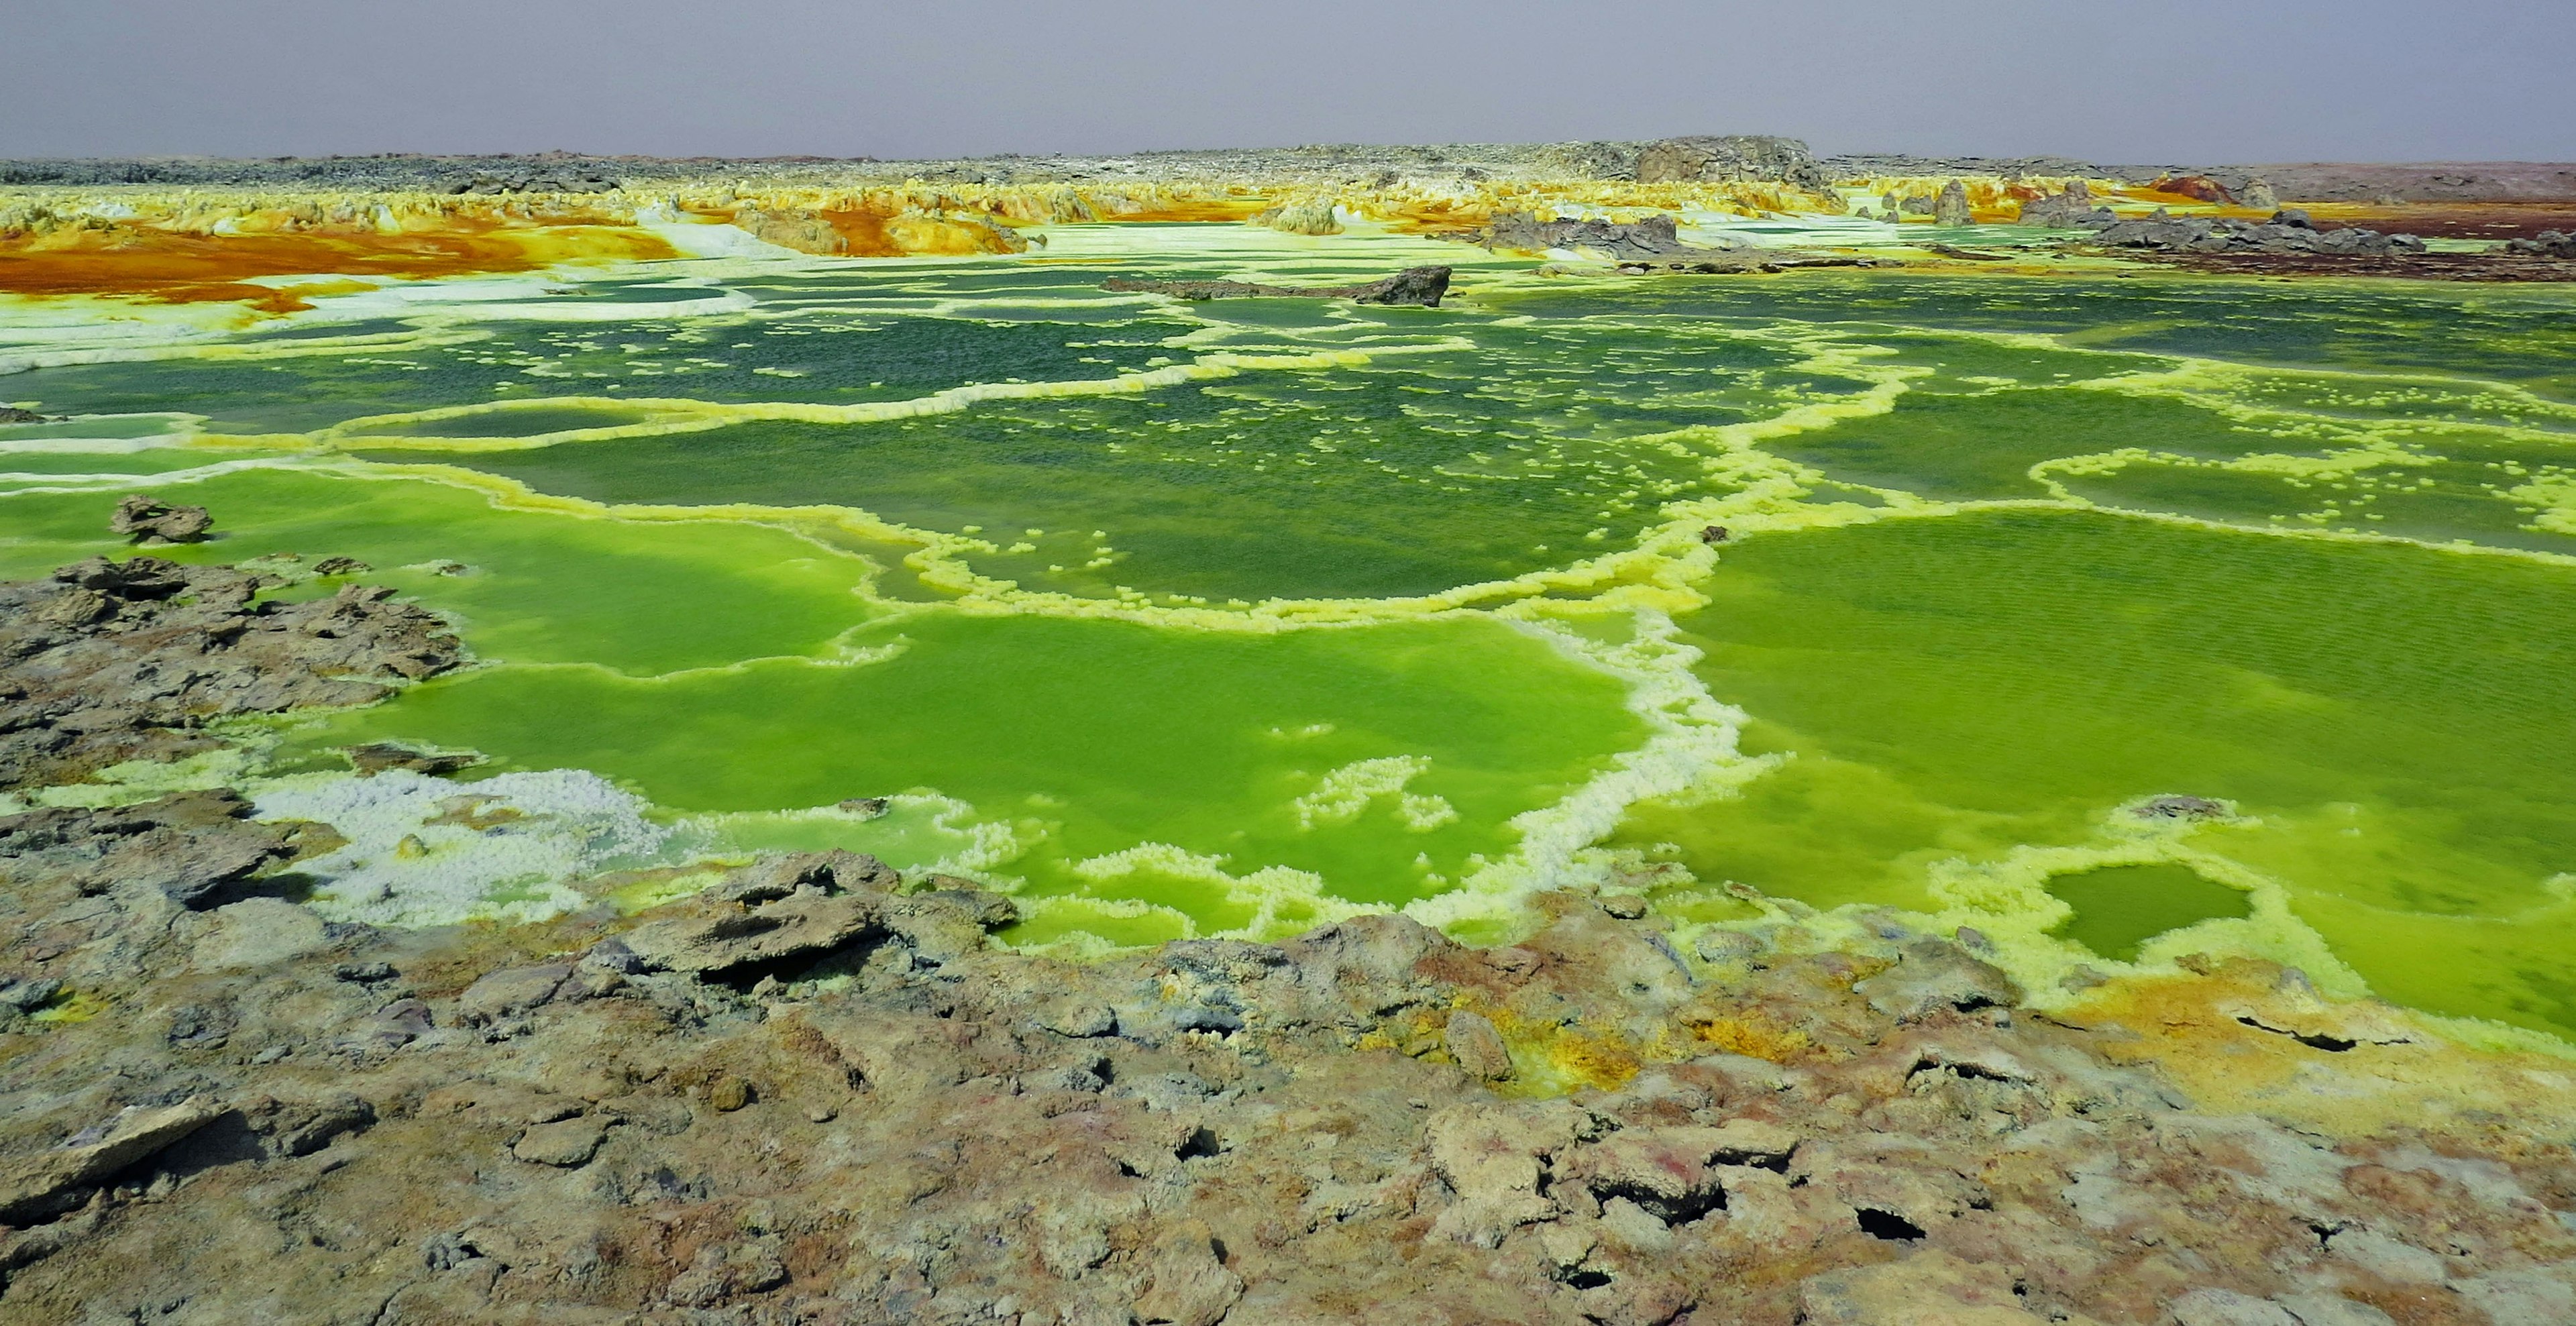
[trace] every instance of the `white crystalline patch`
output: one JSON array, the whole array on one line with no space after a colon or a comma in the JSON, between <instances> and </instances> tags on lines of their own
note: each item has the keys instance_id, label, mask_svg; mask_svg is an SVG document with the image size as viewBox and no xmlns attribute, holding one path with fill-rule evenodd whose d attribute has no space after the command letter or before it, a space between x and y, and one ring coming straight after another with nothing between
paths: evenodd
<instances>
[{"instance_id":1,"label":"white crystalline patch","mask_svg":"<svg viewBox=\"0 0 2576 1326\"><path fill-rule=\"evenodd\" d=\"M1429 770L1430 760L1416 756L1393 756L1354 762L1324 774L1316 788L1292 803L1301 827L1310 830L1321 824L1343 824L1358 818L1375 798L1382 796L1397 798L1397 816L1413 831L1426 832L1459 818L1453 806L1440 796L1406 793L1406 784Z\"/></svg>"},{"instance_id":2,"label":"white crystalline patch","mask_svg":"<svg viewBox=\"0 0 2576 1326\"><path fill-rule=\"evenodd\" d=\"M646 803L590 771L566 770L506 774L464 785L400 769L370 776L334 775L284 781L261 791L254 801L259 818L309 820L329 824L348 844L298 867L323 881L309 904L330 919L399 925L445 924L473 918L537 921L584 904L569 881L601 871L656 862L674 845L671 831L644 818Z\"/></svg>"}]
</instances>

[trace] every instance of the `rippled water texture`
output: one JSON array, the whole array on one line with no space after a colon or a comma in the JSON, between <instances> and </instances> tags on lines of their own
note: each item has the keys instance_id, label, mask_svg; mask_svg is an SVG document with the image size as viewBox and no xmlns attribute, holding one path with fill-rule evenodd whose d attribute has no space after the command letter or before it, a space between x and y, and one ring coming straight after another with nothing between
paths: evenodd
<instances>
[{"instance_id":1,"label":"rippled water texture","mask_svg":"<svg viewBox=\"0 0 2576 1326\"><path fill-rule=\"evenodd\" d=\"M2051 279L1836 271L1608 284L1395 237L1308 240L1209 226L1057 227L1046 257L873 263L741 258L633 264L605 278L433 282L223 334L10 336L0 394L74 421L0 429L0 572L20 577L109 547L104 515L130 489L211 506L226 538L177 555L212 560L348 555L457 621L483 665L370 710L277 732L260 773L272 812L346 818L316 905L367 920L425 921L567 904L572 870L617 869L636 900L706 862L764 847L853 847L1018 890L1024 943L1135 944L1181 935L1273 935L1362 908L1406 906L1473 939L1509 936L1521 892L1566 881L1645 890L1690 924L1736 924L1782 908L1898 908L1920 924L1978 926L2035 986L2203 953L2260 953L2433 1012L2576 1037L2576 478L2576 298L2554 290L2141 275ZM1193 304L1099 290L1108 275L1347 282L1420 261L1461 262L1457 298L1439 311L1272 299ZM336 748L382 738L483 752L481 801L350 775ZM492 845L542 831L579 839L551 857ZM2152 814L2173 795L2220 802L2215 816Z\"/></svg>"}]
</instances>

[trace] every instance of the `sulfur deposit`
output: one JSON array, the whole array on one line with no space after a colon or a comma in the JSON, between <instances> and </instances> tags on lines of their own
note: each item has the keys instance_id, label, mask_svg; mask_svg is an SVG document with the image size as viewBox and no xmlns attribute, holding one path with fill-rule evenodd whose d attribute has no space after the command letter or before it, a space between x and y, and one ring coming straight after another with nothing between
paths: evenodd
<instances>
[{"instance_id":1,"label":"sulfur deposit","mask_svg":"<svg viewBox=\"0 0 2576 1326\"><path fill-rule=\"evenodd\" d=\"M2340 167L1817 155L1782 138L1695 135L1646 142L1368 147L909 162L568 157L0 163L0 1316L13 1322L1224 1323L1439 1322L2505 1326L2576 1319L2576 769L2576 469L2570 179L2530 166Z\"/></svg>"}]
</instances>

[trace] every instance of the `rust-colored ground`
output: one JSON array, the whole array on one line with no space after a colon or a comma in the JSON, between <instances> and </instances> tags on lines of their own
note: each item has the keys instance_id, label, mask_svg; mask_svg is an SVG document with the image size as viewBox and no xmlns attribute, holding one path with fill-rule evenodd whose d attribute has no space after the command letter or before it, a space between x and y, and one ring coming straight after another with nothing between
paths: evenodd
<instances>
[{"instance_id":1,"label":"rust-colored ground","mask_svg":"<svg viewBox=\"0 0 2576 1326\"><path fill-rule=\"evenodd\" d=\"M2370 204L2315 204L2305 206L2321 229L2350 226L2428 237L2497 240L2534 237L2543 230L2576 231L2576 203L2413 203L2390 207Z\"/></svg>"},{"instance_id":2,"label":"rust-colored ground","mask_svg":"<svg viewBox=\"0 0 2576 1326\"><path fill-rule=\"evenodd\" d=\"M0 291L24 295L123 295L163 302L241 301L273 313L309 307L303 295L352 288L331 278L370 275L415 279L530 270L570 260L634 260L678 257L664 241L646 231L609 225L502 226L462 221L447 234L383 233L356 230L232 235L187 234L143 226L119 226L0 238ZM312 275L314 283L283 289L248 283L255 279Z\"/></svg>"},{"instance_id":3,"label":"rust-colored ground","mask_svg":"<svg viewBox=\"0 0 2576 1326\"><path fill-rule=\"evenodd\" d=\"M1229 222L1249 220L1274 204L1263 196L1237 198L1206 198L1162 201L1138 211L1120 211L1102 219L1122 222Z\"/></svg>"}]
</instances>

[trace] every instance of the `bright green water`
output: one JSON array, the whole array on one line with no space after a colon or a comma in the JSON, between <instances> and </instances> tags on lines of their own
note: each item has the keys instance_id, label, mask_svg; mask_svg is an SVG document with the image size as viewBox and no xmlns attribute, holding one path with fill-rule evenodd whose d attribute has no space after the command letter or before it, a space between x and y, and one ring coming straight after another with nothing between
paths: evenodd
<instances>
[{"instance_id":1,"label":"bright green water","mask_svg":"<svg viewBox=\"0 0 2576 1326\"><path fill-rule=\"evenodd\" d=\"M1697 882L1656 895L1686 922L1742 918L1723 882L1820 908L1889 906L1984 929L2043 991L2072 962L2157 964L2194 949L2262 953L2432 1011L2576 1036L2576 759L2576 296L2556 290L2194 278L1919 277L1883 271L1624 283L1561 279L1423 240L1293 238L1212 226L1059 229L1049 258L873 264L704 259L497 300L352 302L151 356L0 376L1 395L81 420L0 432L0 574L24 575L103 550L105 510L135 489L211 506L228 536L185 557L349 556L456 621L483 666L289 734L267 758L281 795L340 797L355 860L392 842L407 811L347 780L333 747L387 737L485 752L475 778L547 824L590 825L594 864L677 864L765 847L850 846L1018 890L1027 942L1140 943L1183 934L1276 934L1360 907L1403 906L1474 937L1509 933L1519 892L1662 862ZM1460 297L1439 311L1264 300L1189 305L1098 290L1110 274L1355 281L1413 261L1460 262ZM382 898L352 882L322 901L368 919L429 920L543 895L543 871L391 862ZM537 787L554 770L587 770L646 817L612 833ZM2138 817L2130 808L2165 793L2224 799L2233 816L2208 823ZM881 819L838 803L889 796Z\"/></svg>"},{"instance_id":2,"label":"bright green water","mask_svg":"<svg viewBox=\"0 0 2576 1326\"><path fill-rule=\"evenodd\" d=\"M2182 865L2158 864L2107 867L2056 877L2047 890L2073 910L2061 934L2115 961L2136 961L2144 941L2204 920L2251 917L2252 910L2243 893L2211 881Z\"/></svg>"}]
</instances>

